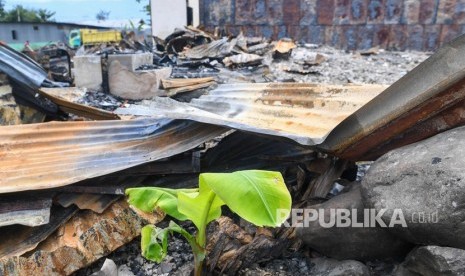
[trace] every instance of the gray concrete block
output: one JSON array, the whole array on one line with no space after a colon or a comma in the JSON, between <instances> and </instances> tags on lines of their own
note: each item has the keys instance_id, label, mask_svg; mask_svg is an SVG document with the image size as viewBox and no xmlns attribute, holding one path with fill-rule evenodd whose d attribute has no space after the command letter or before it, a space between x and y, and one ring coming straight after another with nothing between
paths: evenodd
<instances>
[{"instance_id":1,"label":"gray concrete block","mask_svg":"<svg viewBox=\"0 0 465 276\"><path fill-rule=\"evenodd\" d=\"M160 89L160 85L161 79L170 78L172 68L165 68L133 72L118 62L120 61L115 61L110 64L108 73L109 77L109 85L110 93L124 99L140 100L143 99L150 99L156 96L162 96L166 95L166 92Z\"/></svg>"},{"instance_id":2,"label":"gray concrete block","mask_svg":"<svg viewBox=\"0 0 465 276\"><path fill-rule=\"evenodd\" d=\"M114 60L118 60L121 65L129 69L130 71L135 72L135 69L141 66L142 65L149 64L153 64L153 54L151 53L137 53L135 54L127 54L109 55L108 58L108 64L110 65Z\"/></svg>"},{"instance_id":3,"label":"gray concrete block","mask_svg":"<svg viewBox=\"0 0 465 276\"><path fill-rule=\"evenodd\" d=\"M101 57L88 55L89 56L76 56L73 58L74 64L74 80L76 87L85 88L93 90L100 90L102 85L102 74Z\"/></svg>"}]
</instances>

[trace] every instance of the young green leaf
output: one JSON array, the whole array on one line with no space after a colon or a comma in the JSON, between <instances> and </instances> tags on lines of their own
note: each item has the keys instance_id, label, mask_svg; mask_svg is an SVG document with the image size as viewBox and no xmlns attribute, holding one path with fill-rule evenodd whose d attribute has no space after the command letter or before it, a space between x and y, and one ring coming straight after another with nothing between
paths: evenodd
<instances>
[{"instance_id":1,"label":"young green leaf","mask_svg":"<svg viewBox=\"0 0 465 276\"><path fill-rule=\"evenodd\" d=\"M203 173L199 176L200 188L203 185L207 186L233 211L246 220L258 226L270 226L274 227L282 224L289 213L291 209L291 197L282 177L279 172L251 170L228 173ZM288 213L284 217L283 213Z\"/></svg>"},{"instance_id":2,"label":"young green leaf","mask_svg":"<svg viewBox=\"0 0 465 276\"><path fill-rule=\"evenodd\" d=\"M204 185L200 185L199 192L197 195L190 193L179 193L178 198L178 208L179 212L183 214L190 220L194 223L199 230L203 228L210 222L220 217L221 213L221 206L224 204L222 200L214 194L214 193L209 187Z\"/></svg>"},{"instance_id":3,"label":"young green leaf","mask_svg":"<svg viewBox=\"0 0 465 276\"><path fill-rule=\"evenodd\" d=\"M128 200L129 204L134 206L139 209L145 212L152 212L158 207L164 212L169 215L179 220L185 220L188 218L178 211L178 196L180 192L187 194L197 194L198 189L180 189L176 190L172 189L151 187L143 187L141 188L130 188L126 190L126 194L129 198Z\"/></svg>"},{"instance_id":4,"label":"young green leaf","mask_svg":"<svg viewBox=\"0 0 465 276\"><path fill-rule=\"evenodd\" d=\"M141 242L142 256L149 260L159 263L166 257L167 251L168 237L170 233L175 232L181 234L188 241L197 257L201 262L205 257L205 250L196 243L195 238L179 225L172 221L171 220L167 228L162 229L152 225L148 225L143 227L141 233Z\"/></svg>"},{"instance_id":5,"label":"young green leaf","mask_svg":"<svg viewBox=\"0 0 465 276\"><path fill-rule=\"evenodd\" d=\"M156 227L152 225L147 225L142 228L141 233L141 244L142 256L149 260L159 263L166 257L167 253L167 244L169 232L168 228L163 229Z\"/></svg>"}]
</instances>

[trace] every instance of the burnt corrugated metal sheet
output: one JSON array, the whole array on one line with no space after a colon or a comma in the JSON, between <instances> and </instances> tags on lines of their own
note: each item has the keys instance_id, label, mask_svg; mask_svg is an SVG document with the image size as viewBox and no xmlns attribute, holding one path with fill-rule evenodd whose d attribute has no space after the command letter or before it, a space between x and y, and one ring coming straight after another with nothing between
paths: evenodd
<instances>
[{"instance_id":1,"label":"burnt corrugated metal sheet","mask_svg":"<svg viewBox=\"0 0 465 276\"><path fill-rule=\"evenodd\" d=\"M140 106L117 110L122 114L131 114L194 120L200 122L225 126L246 131L277 136L291 139L303 145L312 146L341 158L354 161L373 160L392 149L424 139L446 130L465 124L465 35L447 45L379 95L370 101L383 87L366 85L335 87L322 85L300 84L238 84L222 85L208 94L185 104L167 99L156 99L145 106Z\"/></svg>"},{"instance_id":2,"label":"burnt corrugated metal sheet","mask_svg":"<svg viewBox=\"0 0 465 276\"><path fill-rule=\"evenodd\" d=\"M333 130L321 147L340 157L352 160L373 160L392 149L425 139L443 131L465 124L465 36L461 36L439 50L433 55L387 89L381 94L348 118Z\"/></svg>"},{"instance_id":3,"label":"burnt corrugated metal sheet","mask_svg":"<svg viewBox=\"0 0 465 276\"><path fill-rule=\"evenodd\" d=\"M133 105L128 108L120 108L115 113L168 118L193 120L199 122L225 126L251 132L288 138L304 145L313 145L321 143L333 128L358 109L385 89L384 85L330 85L287 83L245 84L228 84L222 85L197 99L193 99L190 103L181 103L168 98L157 98L152 101L145 101L143 105Z\"/></svg>"},{"instance_id":4,"label":"burnt corrugated metal sheet","mask_svg":"<svg viewBox=\"0 0 465 276\"><path fill-rule=\"evenodd\" d=\"M44 189L61 186L77 182L84 179L104 175L141 164L179 154L195 147L225 132L225 128L192 122L154 119L144 119L140 120L114 121L70 122L54 122L39 124L1 127L0 136L0 193L16 192L25 190Z\"/></svg>"},{"instance_id":5,"label":"burnt corrugated metal sheet","mask_svg":"<svg viewBox=\"0 0 465 276\"><path fill-rule=\"evenodd\" d=\"M6 74L15 81L30 89L31 90L35 90L41 86L41 85L47 77L47 72L37 63L33 60L27 56L21 53L16 51L8 46L4 44L0 43L0 71Z\"/></svg>"},{"instance_id":6,"label":"burnt corrugated metal sheet","mask_svg":"<svg viewBox=\"0 0 465 276\"><path fill-rule=\"evenodd\" d=\"M62 111L84 117L96 120L116 120L121 119L117 115L111 112L104 110L76 103L71 100L84 97L85 93L83 90L73 87L68 87L66 88L42 88L37 91L42 95L47 98L57 105Z\"/></svg>"},{"instance_id":7,"label":"burnt corrugated metal sheet","mask_svg":"<svg viewBox=\"0 0 465 276\"><path fill-rule=\"evenodd\" d=\"M120 198L120 196L103 194L73 193L62 193L57 195L54 199L54 201L64 207L69 207L72 205L78 206L77 207L82 210L92 210L92 211L100 214L108 208L109 206Z\"/></svg>"},{"instance_id":8,"label":"burnt corrugated metal sheet","mask_svg":"<svg viewBox=\"0 0 465 276\"><path fill-rule=\"evenodd\" d=\"M52 205L52 195L44 196L36 196L13 194L8 195L0 196L0 227L9 225L18 224L29 226L37 226L49 223L50 213L50 209Z\"/></svg>"}]
</instances>

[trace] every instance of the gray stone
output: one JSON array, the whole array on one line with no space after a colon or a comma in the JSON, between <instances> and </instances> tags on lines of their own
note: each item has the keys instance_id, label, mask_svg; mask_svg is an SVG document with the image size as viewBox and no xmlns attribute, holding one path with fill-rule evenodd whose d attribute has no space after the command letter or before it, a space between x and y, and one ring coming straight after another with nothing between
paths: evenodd
<instances>
[{"instance_id":1,"label":"gray stone","mask_svg":"<svg viewBox=\"0 0 465 276\"><path fill-rule=\"evenodd\" d=\"M437 135L426 140L394 150L386 154L373 163L366 176L362 181L362 194L365 206L379 211L386 210L382 217L384 223L389 223L395 209L400 209L405 220L407 228L399 225L387 229L399 237L416 244L439 245L465 249L465 197L464 191L465 187L465 127L460 127Z\"/></svg>"},{"instance_id":2,"label":"gray stone","mask_svg":"<svg viewBox=\"0 0 465 276\"><path fill-rule=\"evenodd\" d=\"M166 262L162 262L160 265L160 270L162 274L171 272L173 268L173 264L171 263Z\"/></svg>"},{"instance_id":3,"label":"gray stone","mask_svg":"<svg viewBox=\"0 0 465 276\"><path fill-rule=\"evenodd\" d=\"M135 276L127 265L122 265L118 267L118 272L117 276Z\"/></svg>"},{"instance_id":4,"label":"gray stone","mask_svg":"<svg viewBox=\"0 0 465 276\"><path fill-rule=\"evenodd\" d=\"M309 272L309 275L318 276L369 276L370 272L368 268L362 263L357 261L351 260L337 261L339 260L324 258L316 258L309 260L312 266Z\"/></svg>"},{"instance_id":5,"label":"gray stone","mask_svg":"<svg viewBox=\"0 0 465 276\"><path fill-rule=\"evenodd\" d=\"M348 259L362 260L383 259L405 255L412 246L390 234L385 228L375 227L334 227L324 228L317 220L309 222L308 227L297 227L297 234L304 242L308 246L329 257L341 260ZM324 209L325 222L329 222L331 215L330 209L341 209L356 210L357 218L351 216L351 220L355 220L358 222L364 222L364 207L361 199L360 184L355 184L349 187L350 190L335 197L321 204L315 205L307 208L319 210Z\"/></svg>"},{"instance_id":6,"label":"gray stone","mask_svg":"<svg viewBox=\"0 0 465 276\"><path fill-rule=\"evenodd\" d=\"M17 125L21 124L21 120L19 115L19 111L15 108L7 106L0 106L0 125Z\"/></svg>"},{"instance_id":7,"label":"gray stone","mask_svg":"<svg viewBox=\"0 0 465 276\"><path fill-rule=\"evenodd\" d=\"M118 269L114 261L110 259L106 258L104 262L100 271L93 273L89 276L118 276Z\"/></svg>"},{"instance_id":8,"label":"gray stone","mask_svg":"<svg viewBox=\"0 0 465 276\"><path fill-rule=\"evenodd\" d=\"M412 275L433 276L439 275L446 276L460 276L465 275L465 250L448 247L430 246L423 246L415 249L408 255L405 261L401 265L396 272L395 275L402 276Z\"/></svg>"}]
</instances>

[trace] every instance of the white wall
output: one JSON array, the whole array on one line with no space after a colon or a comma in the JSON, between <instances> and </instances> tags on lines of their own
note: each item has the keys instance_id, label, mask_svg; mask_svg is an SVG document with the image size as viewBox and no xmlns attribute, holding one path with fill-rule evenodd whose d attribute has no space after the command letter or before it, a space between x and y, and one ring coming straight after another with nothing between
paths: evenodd
<instances>
[{"instance_id":1,"label":"white wall","mask_svg":"<svg viewBox=\"0 0 465 276\"><path fill-rule=\"evenodd\" d=\"M175 28L183 28L187 23L187 7L186 0L151 0L151 11L152 33L155 36L157 36L163 39L174 31Z\"/></svg>"}]
</instances>

